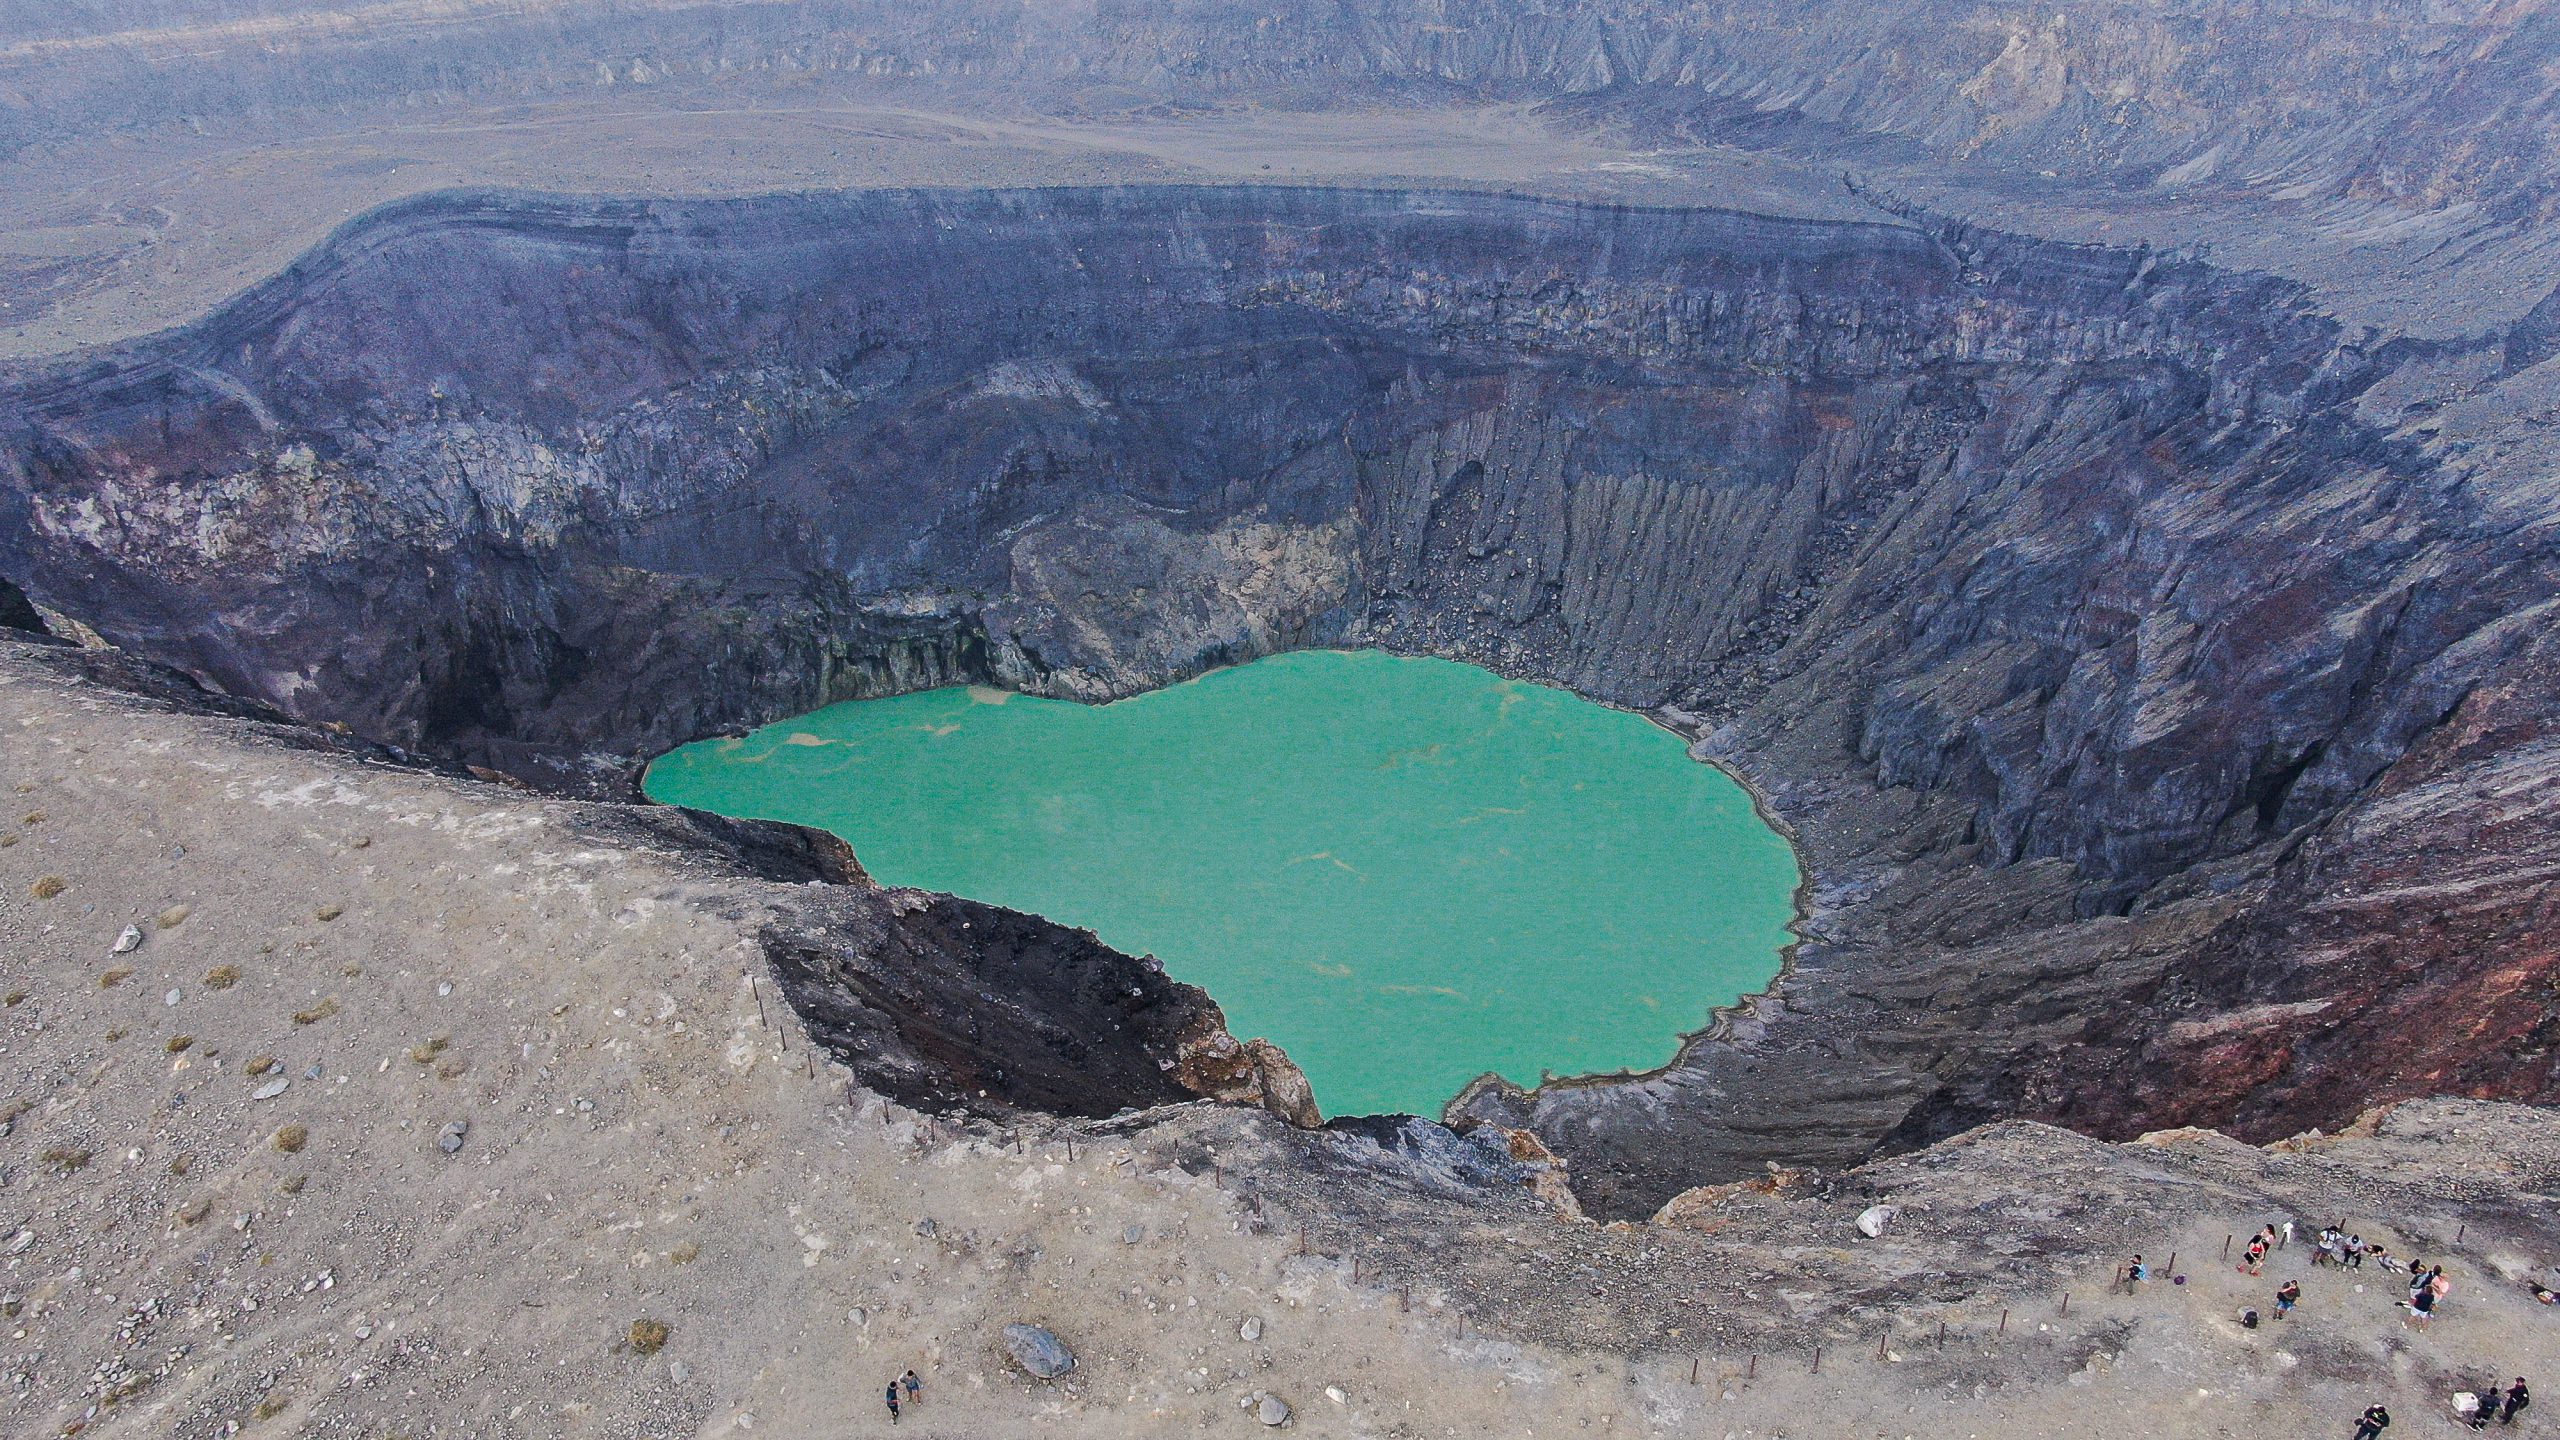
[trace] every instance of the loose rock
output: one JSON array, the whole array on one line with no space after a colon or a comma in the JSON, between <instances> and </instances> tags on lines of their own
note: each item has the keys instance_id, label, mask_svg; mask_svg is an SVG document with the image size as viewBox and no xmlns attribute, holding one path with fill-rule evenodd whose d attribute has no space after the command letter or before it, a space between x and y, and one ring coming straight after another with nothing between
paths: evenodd
<instances>
[{"instance_id":1,"label":"loose rock","mask_svg":"<svg viewBox=\"0 0 2560 1440\"><path fill-rule=\"evenodd\" d=\"M438 1140L439 1148L446 1154L458 1153L462 1147L469 1128L467 1120L455 1120L443 1127Z\"/></svg>"},{"instance_id":2,"label":"loose rock","mask_svg":"<svg viewBox=\"0 0 2560 1440\"><path fill-rule=\"evenodd\" d=\"M1257 1417L1263 1425L1276 1428L1288 1424L1292 1415L1291 1407L1277 1396L1265 1394L1262 1398L1257 1409Z\"/></svg>"},{"instance_id":3,"label":"loose rock","mask_svg":"<svg viewBox=\"0 0 2560 1440\"><path fill-rule=\"evenodd\" d=\"M1239 1327L1239 1338L1248 1343L1256 1343L1261 1339L1263 1332L1263 1322L1257 1317L1247 1317Z\"/></svg>"},{"instance_id":4,"label":"loose rock","mask_svg":"<svg viewBox=\"0 0 2560 1440\"><path fill-rule=\"evenodd\" d=\"M127 925L120 933L111 950L113 955L125 955L137 950L143 942L143 933L137 926Z\"/></svg>"},{"instance_id":5,"label":"loose rock","mask_svg":"<svg viewBox=\"0 0 2560 1440\"><path fill-rule=\"evenodd\" d=\"M1900 1213L1900 1207L1891 1205L1874 1205L1861 1212L1854 1223L1860 1233L1870 1238L1880 1237L1884 1230Z\"/></svg>"}]
</instances>

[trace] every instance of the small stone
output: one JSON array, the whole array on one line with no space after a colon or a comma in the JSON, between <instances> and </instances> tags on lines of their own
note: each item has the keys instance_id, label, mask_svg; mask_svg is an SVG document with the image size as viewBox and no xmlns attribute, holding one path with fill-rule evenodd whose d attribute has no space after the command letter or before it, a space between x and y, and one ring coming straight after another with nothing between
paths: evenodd
<instances>
[{"instance_id":1,"label":"small stone","mask_svg":"<svg viewBox=\"0 0 2560 1440\"><path fill-rule=\"evenodd\" d=\"M913 1229L918 1236L929 1239L937 1238L939 1233L938 1223L931 1217L924 1217L915 1222Z\"/></svg>"},{"instance_id":2,"label":"small stone","mask_svg":"<svg viewBox=\"0 0 2560 1440\"><path fill-rule=\"evenodd\" d=\"M176 1007L182 1000L182 992L178 988L173 988L164 993L164 1005L170 1007Z\"/></svg>"},{"instance_id":3,"label":"small stone","mask_svg":"<svg viewBox=\"0 0 2560 1440\"><path fill-rule=\"evenodd\" d=\"M1044 1327L1015 1322L1004 1327L1003 1334L1006 1347L1014 1361L1027 1372L1038 1378L1053 1379L1072 1371L1076 1362L1071 1351L1058 1336Z\"/></svg>"},{"instance_id":4,"label":"small stone","mask_svg":"<svg viewBox=\"0 0 2560 1440\"><path fill-rule=\"evenodd\" d=\"M1280 1427L1289 1423L1292 1414L1291 1407L1277 1396L1265 1394L1257 1409L1257 1418L1267 1427Z\"/></svg>"},{"instance_id":5,"label":"small stone","mask_svg":"<svg viewBox=\"0 0 2560 1440\"><path fill-rule=\"evenodd\" d=\"M262 1085L252 1092L251 1098L255 1100L268 1100L276 1098L285 1093L291 1084L290 1078L280 1077Z\"/></svg>"},{"instance_id":6,"label":"small stone","mask_svg":"<svg viewBox=\"0 0 2560 1440\"><path fill-rule=\"evenodd\" d=\"M691 1374L690 1366L683 1360L672 1361L670 1367L670 1376L673 1382L680 1385L689 1381Z\"/></svg>"},{"instance_id":7,"label":"small stone","mask_svg":"<svg viewBox=\"0 0 2560 1440\"><path fill-rule=\"evenodd\" d=\"M453 986L451 982L439 982L436 992L439 997L448 997L452 994Z\"/></svg>"},{"instance_id":8,"label":"small stone","mask_svg":"<svg viewBox=\"0 0 2560 1440\"><path fill-rule=\"evenodd\" d=\"M1145 1227L1140 1224L1131 1224L1124 1228L1122 1238L1125 1244L1134 1245L1141 1243L1145 1237Z\"/></svg>"},{"instance_id":9,"label":"small stone","mask_svg":"<svg viewBox=\"0 0 2560 1440\"><path fill-rule=\"evenodd\" d=\"M1870 1238L1880 1237L1884 1230L1900 1213L1900 1207L1891 1205L1874 1205L1861 1212L1854 1223L1860 1233Z\"/></svg>"},{"instance_id":10,"label":"small stone","mask_svg":"<svg viewBox=\"0 0 2560 1440\"><path fill-rule=\"evenodd\" d=\"M1239 1338L1247 1343L1257 1343L1261 1339L1264 1327L1259 1317L1247 1317L1239 1327Z\"/></svg>"},{"instance_id":11,"label":"small stone","mask_svg":"<svg viewBox=\"0 0 2560 1440\"><path fill-rule=\"evenodd\" d=\"M454 1154L459 1152L463 1145L469 1126L467 1120L455 1120L443 1127L438 1140L439 1147L445 1154Z\"/></svg>"},{"instance_id":12,"label":"small stone","mask_svg":"<svg viewBox=\"0 0 2560 1440\"><path fill-rule=\"evenodd\" d=\"M1343 1405L1347 1403L1347 1393L1337 1386L1327 1386L1324 1391L1326 1398L1331 1402L1337 1405Z\"/></svg>"},{"instance_id":13,"label":"small stone","mask_svg":"<svg viewBox=\"0 0 2560 1440\"><path fill-rule=\"evenodd\" d=\"M857 1306L848 1310L847 1317L849 1323L857 1327L867 1326L868 1313L866 1308Z\"/></svg>"},{"instance_id":14,"label":"small stone","mask_svg":"<svg viewBox=\"0 0 2560 1440\"><path fill-rule=\"evenodd\" d=\"M119 956L131 953L140 947L144 938L143 933L138 927L129 925L121 931L110 952Z\"/></svg>"}]
</instances>

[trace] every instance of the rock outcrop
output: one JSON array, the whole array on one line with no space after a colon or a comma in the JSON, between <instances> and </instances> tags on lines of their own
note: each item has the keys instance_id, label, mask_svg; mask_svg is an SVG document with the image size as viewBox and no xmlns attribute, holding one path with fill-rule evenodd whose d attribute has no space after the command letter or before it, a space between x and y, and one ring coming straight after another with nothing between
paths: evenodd
<instances>
[{"instance_id":1,"label":"rock outcrop","mask_svg":"<svg viewBox=\"0 0 2560 1440\"><path fill-rule=\"evenodd\" d=\"M1647 1214L1683 1187L1781 1162L1832 1165L1998 1115L2032 1115L2119 1133L2204 1122L2263 1139L2404 1093L2550 1098L2554 956L2547 926L2550 612L2560 575L2540 451L2500 410L2554 363L2532 324L2462 342L2376 344L2311 309L2290 286L2140 250L2077 249L1921 221L1844 225L1446 194L1164 189L815 197L680 205L461 195L395 206L206 322L0 391L0 572L123 645L308 720L558 787L614 792L636 759L686 739L839 699L965 679L1098 698L1294 644L1366 643L1469 659L1679 718L1802 837L1813 881L1806 938L1785 981L1650 1077L1472 1094L1467 1116L1540 1135L1597 1214ZM2405 1044L2414 1014L2461 1016Z\"/></svg>"}]
</instances>

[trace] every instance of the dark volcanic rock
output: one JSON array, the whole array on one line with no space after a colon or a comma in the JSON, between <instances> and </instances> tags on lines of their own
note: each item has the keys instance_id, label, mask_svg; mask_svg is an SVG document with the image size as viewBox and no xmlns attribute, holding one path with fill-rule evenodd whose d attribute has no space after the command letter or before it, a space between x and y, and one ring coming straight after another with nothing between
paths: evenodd
<instances>
[{"instance_id":1,"label":"dark volcanic rock","mask_svg":"<svg viewBox=\"0 0 2560 1440\"><path fill-rule=\"evenodd\" d=\"M0 391L0 572L133 649L301 717L555 785L616 788L637 758L695 736L855 696L968 679L1097 698L1300 643L1368 642L1465 658L1667 713L1759 788L1807 848L1813 910L1790 977L1656 1076L1472 1094L1468 1114L1534 1129L1572 1162L1586 1203L1621 1214L1774 1159L1830 1165L1988 1116L2027 1114L2122 1131L2196 1121L2263 1135L2417 1091L2551 1097L2552 971L2539 862L2553 846L2547 615L2560 581L2542 453L2482 413L2551 362L2532 325L2459 344L2368 345L2274 283L2144 252L2056 247L1955 226L1822 224L1457 195L1173 189L830 197L676 205L447 196L368 216L292 271L201 325ZM1074 1026L1014 1013L995 1037L909 996L882 1003L816 951L778 958L804 1007L870 1011L923 1091L963 1088L1021 1045L1017 1102L1071 1107ZM899 924L912 966L1058 964L1074 945L1023 931L1021 956L944 947ZM1128 1104L1165 1094L1130 1052L1091 1061ZM2408 1004L2463 1016L2410 1046Z\"/></svg>"}]
</instances>

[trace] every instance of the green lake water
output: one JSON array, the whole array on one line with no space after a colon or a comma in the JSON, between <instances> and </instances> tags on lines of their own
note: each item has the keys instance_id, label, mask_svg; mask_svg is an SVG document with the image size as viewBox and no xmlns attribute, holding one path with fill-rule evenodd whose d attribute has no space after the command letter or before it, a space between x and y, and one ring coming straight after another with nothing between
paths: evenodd
<instances>
[{"instance_id":1,"label":"green lake water","mask_svg":"<svg viewBox=\"0 0 2560 1440\"><path fill-rule=\"evenodd\" d=\"M1767 985L1788 939L1798 872L1790 847L1758 817L1745 790L1644 718L1452 661L1312 650L1266 659L1100 707L965 687L838 705L736 738L693 743L654 762L643 787L653 799L735 815L789 820L838 833L880 882L950 892L1088 927L1116 949L1159 956L1170 974L1207 988L1240 1036L1269 1036L1302 1065L1326 1114L1436 1111L1471 1078L1491 1069L1513 1080L1658 1067L1719 1006Z\"/></svg>"}]
</instances>

